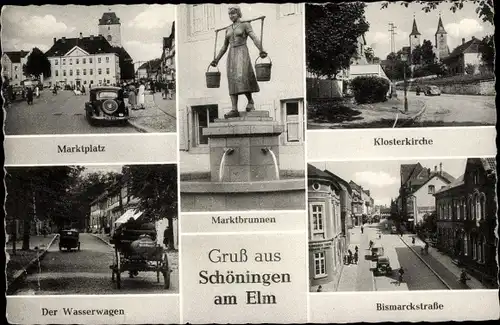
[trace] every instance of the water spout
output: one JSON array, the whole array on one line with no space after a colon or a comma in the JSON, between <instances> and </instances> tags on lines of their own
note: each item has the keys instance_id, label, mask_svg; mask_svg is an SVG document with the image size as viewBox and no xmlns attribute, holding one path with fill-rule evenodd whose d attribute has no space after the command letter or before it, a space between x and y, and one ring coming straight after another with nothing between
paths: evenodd
<instances>
[{"instance_id":1,"label":"water spout","mask_svg":"<svg viewBox=\"0 0 500 325\"><path fill-rule=\"evenodd\" d=\"M280 178L279 173L279 169L277 159L275 154L272 150L271 148L265 147L267 148L262 148L261 151L265 154L270 153L272 157L275 169L275 174L276 180L279 180Z\"/></svg>"},{"instance_id":2,"label":"water spout","mask_svg":"<svg viewBox=\"0 0 500 325\"><path fill-rule=\"evenodd\" d=\"M222 182L223 178L223 174L225 165L225 161L226 155L229 155L233 153L234 151L234 149L230 148L224 148L224 151L221 160L219 168L219 182Z\"/></svg>"}]
</instances>

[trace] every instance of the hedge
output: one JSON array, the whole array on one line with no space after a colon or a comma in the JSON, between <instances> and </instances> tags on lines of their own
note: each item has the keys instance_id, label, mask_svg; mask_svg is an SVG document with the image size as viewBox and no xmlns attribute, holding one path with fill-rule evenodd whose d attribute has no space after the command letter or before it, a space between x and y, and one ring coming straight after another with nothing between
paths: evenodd
<instances>
[{"instance_id":1,"label":"hedge","mask_svg":"<svg viewBox=\"0 0 500 325\"><path fill-rule=\"evenodd\" d=\"M370 103L374 103L386 101L388 92L390 88L390 84L387 79L375 76L361 76L354 78L351 82L351 87L353 91L354 97L358 104Z\"/></svg>"}]
</instances>

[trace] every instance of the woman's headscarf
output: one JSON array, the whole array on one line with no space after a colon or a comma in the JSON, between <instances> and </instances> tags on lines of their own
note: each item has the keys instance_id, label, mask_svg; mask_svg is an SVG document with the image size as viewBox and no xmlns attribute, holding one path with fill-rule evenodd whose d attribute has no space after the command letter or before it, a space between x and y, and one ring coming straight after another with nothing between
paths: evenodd
<instances>
[{"instance_id":1,"label":"woman's headscarf","mask_svg":"<svg viewBox=\"0 0 500 325\"><path fill-rule=\"evenodd\" d=\"M242 13L240 7L237 5L231 5L228 9L228 13L235 12L236 12L239 18L243 17L242 16Z\"/></svg>"}]
</instances>

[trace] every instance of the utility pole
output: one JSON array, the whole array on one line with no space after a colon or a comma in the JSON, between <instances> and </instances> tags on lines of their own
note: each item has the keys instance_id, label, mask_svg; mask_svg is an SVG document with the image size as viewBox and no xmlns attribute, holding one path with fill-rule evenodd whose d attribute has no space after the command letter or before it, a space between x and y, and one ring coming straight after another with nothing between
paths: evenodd
<instances>
[{"instance_id":1,"label":"utility pole","mask_svg":"<svg viewBox=\"0 0 500 325\"><path fill-rule=\"evenodd\" d=\"M395 53L396 51L395 42L395 38L397 26L392 22L390 22L389 25L390 39L391 53Z\"/></svg>"}]
</instances>

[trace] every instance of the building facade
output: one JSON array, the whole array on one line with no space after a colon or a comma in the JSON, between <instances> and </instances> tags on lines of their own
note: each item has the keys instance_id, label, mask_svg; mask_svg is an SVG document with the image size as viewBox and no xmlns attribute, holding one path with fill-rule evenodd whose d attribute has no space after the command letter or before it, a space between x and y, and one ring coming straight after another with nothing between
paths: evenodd
<instances>
[{"instance_id":1,"label":"building facade","mask_svg":"<svg viewBox=\"0 0 500 325\"><path fill-rule=\"evenodd\" d=\"M109 42L111 46L116 47L122 47L121 32L121 24L120 20L115 13L110 11L111 12L105 12L101 18L99 19L98 28L99 35L102 35Z\"/></svg>"},{"instance_id":2,"label":"building facade","mask_svg":"<svg viewBox=\"0 0 500 325\"><path fill-rule=\"evenodd\" d=\"M362 225L363 221L364 202L362 198L362 193L361 186L358 185L352 181L348 182L352 190L352 206L353 226L358 226Z\"/></svg>"},{"instance_id":3,"label":"building facade","mask_svg":"<svg viewBox=\"0 0 500 325\"><path fill-rule=\"evenodd\" d=\"M175 21L172 25L171 33L170 36L163 38L163 46L161 58L161 80L174 85L175 85L176 76L175 47Z\"/></svg>"},{"instance_id":4,"label":"building facade","mask_svg":"<svg viewBox=\"0 0 500 325\"><path fill-rule=\"evenodd\" d=\"M311 165L308 165L308 182L309 242L309 264L310 286L310 291L316 291L319 285L337 286L338 281L341 273L343 262L343 252L345 245L345 239L342 235L341 208L340 205L341 200L340 193L342 189L339 184L327 173L322 171Z\"/></svg>"},{"instance_id":5,"label":"building facade","mask_svg":"<svg viewBox=\"0 0 500 325\"><path fill-rule=\"evenodd\" d=\"M62 86L67 85L77 87L83 86L88 87L99 85L115 85L120 83L121 76L120 71L119 56L114 51L112 47L103 35L84 37L80 32L80 36L76 38L69 38L63 37L59 39L54 38L54 44L46 53L51 65L51 76L49 80L51 84L56 84Z\"/></svg>"},{"instance_id":6,"label":"building facade","mask_svg":"<svg viewBox=\"0 0 500 325\"><path fill-rule=\"evenodd\" d=\"M496 260L498 249L498 240L495 234L495 228L497 224L496 177L496 163L495 158L468 158L464 175L448 186L437 192L435 196L437 211L438 245L440 249L454 259L457 264L463 266L471 274L488 287L496 288L498 269Z\"/></svg>"},{"instance_id":7,"label":"building facade","mask_svg":"<svg viewBox=\"0 0 500 325\"><path fill-rule=\"evenodd\" d=\"M202 130L207 127L217 118L222 118L231 108L226 71L227 52L218 65L221 76L219 88L206 88L205 73L214 57L215 29L227 26L231 23L228 17L228 5L199 4L197 5L179 5L177 9L178 25L178 64L183 73L177 77L178 88L183 89L182 97L178 98L179 106L179 136L182 166L182 173L208 172L210 167L208 137L203 134ZM244 20L265 15L263 34L263 47L273 61L271 78L269 82L259 83L260 92L253 94L256 110L267 111L272 118L285 126L285 131L280 135L279 164L280 170L304 171L304 141L305 133L304 84L305 79L303 71L304 54L303 45L303 4L241 4L241 9ZM248 46L251 59L255 62L259 52L248 38ZM259 21L254 21L251 26L260 40L261 26ZM223 46L224 31L218 33L216 51ZM240 96L239 111L243 111L247 100Z\"/></svg>"},{"instance_id":8,"label":"building facade","mask_svg":"<svg viewBox=\"0 0 500 325\"><path fill-rule=\"evenodd\" d=\"M3 52L1 60L2 68L2 74L3 78L9 80L10 85L21 85L22 81L28 78L23 71L23 67L26 63L30 52L22 50L20 51L11 51Z\"/></svg>"},{"instance_id":9,"label":"building facade","mask_svg":"<svg viewBox=\"0 0 500 325\"><path fill-rule=\"evenodd\" d=\"M469 65L474 67L473 73L476 74L480 72L479 68L483 63L481 56L481 47L484 45L482 41L474 37L473 37L467 42L463 37L462 44L453 50L451 54L444 59L443 62L447 67L450 74L467 74L467 69L466 69Z\"/></svg>"}]
</instances>

